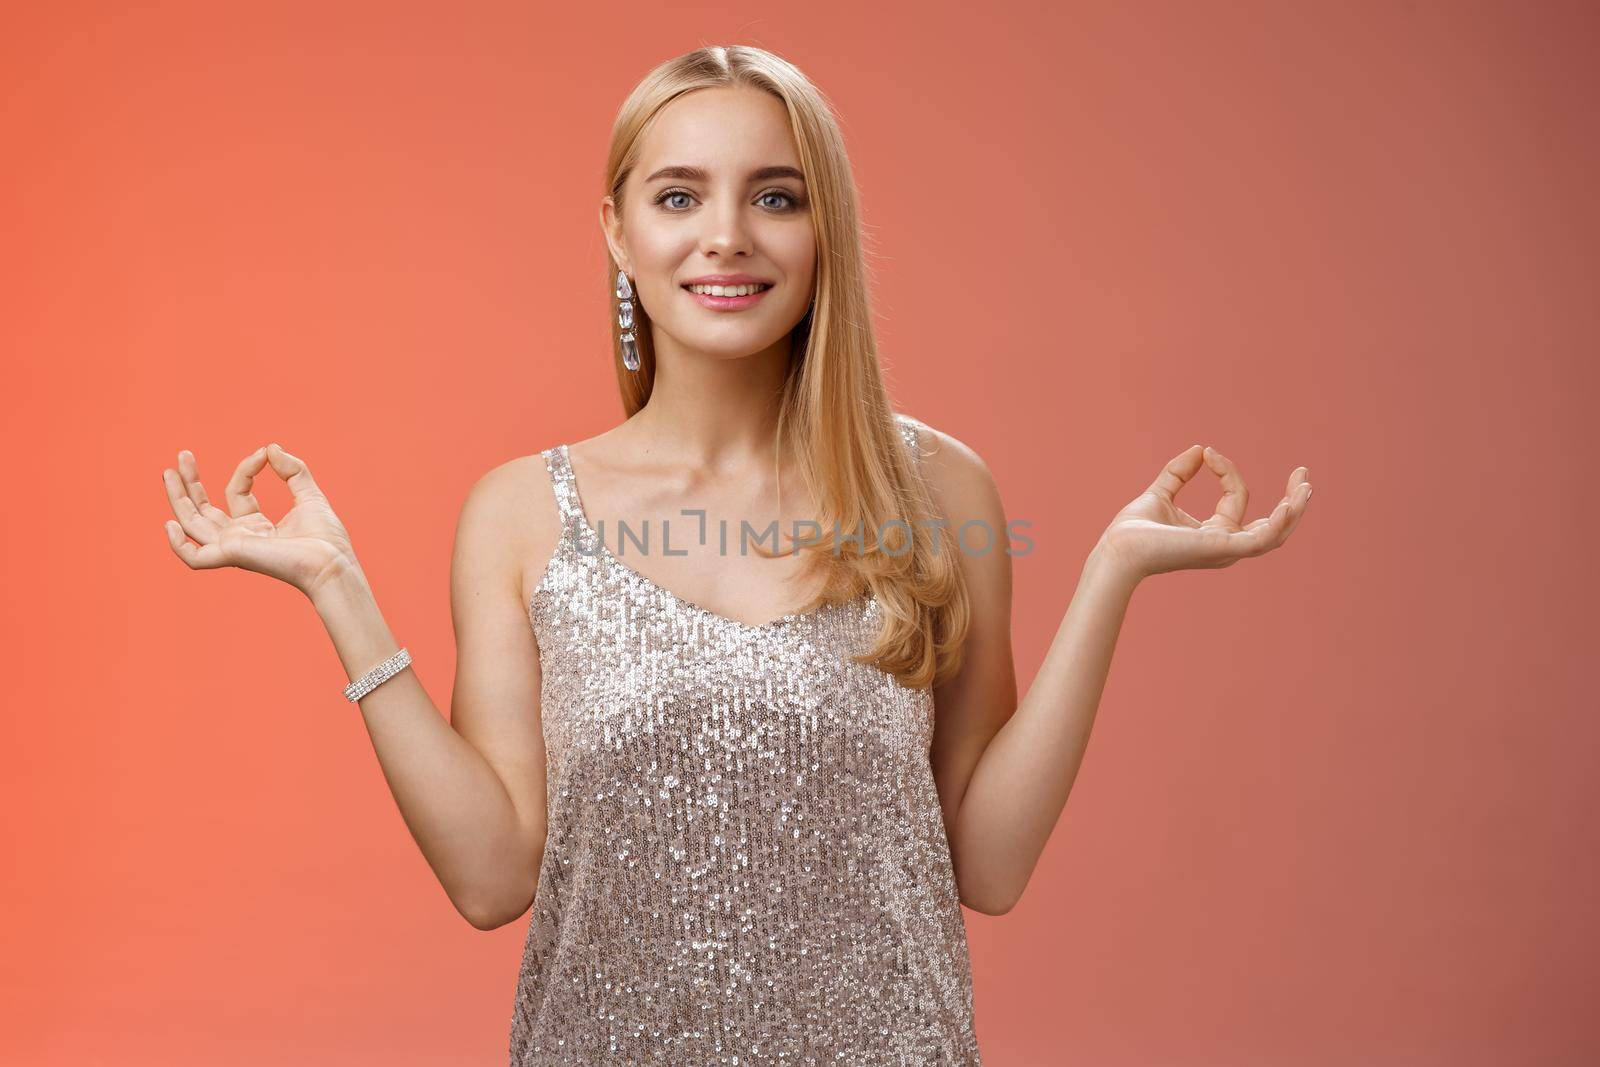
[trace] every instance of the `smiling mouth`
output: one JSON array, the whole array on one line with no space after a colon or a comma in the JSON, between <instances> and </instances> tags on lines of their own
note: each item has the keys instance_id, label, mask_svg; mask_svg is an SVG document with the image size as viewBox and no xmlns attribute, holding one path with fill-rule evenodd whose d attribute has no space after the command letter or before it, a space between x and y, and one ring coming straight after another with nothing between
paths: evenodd
<instances>
[{"instance_id":1,"label":"smiling mouth","mask_svg":"<svg viewBox=\"0 0 1600 1067\"><path fill-rule=\"evenodd\" d=\"M754 283L735 285L700 285L690 284L682 287L697 295L724 297L741 297L763 292L773 287L770 283Z\"/></svg>"},{"instance_id":2,"label":"smiling mouth","mask_svg":"<svg viewBox=\"0 0 1600 1067\"><path fill-rule=\"evenodd\" d=\"M752 308L759 304L766 294L774 286L765 284L722 286L686 285L682 287L701 307L721 312L733 312Z\"/></svg>"}]
</instances>

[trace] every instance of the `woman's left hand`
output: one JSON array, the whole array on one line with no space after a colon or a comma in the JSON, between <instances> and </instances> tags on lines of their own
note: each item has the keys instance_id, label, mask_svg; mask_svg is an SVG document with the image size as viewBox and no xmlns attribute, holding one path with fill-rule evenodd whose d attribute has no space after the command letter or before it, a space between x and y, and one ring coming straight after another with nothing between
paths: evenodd
<instances>
[{"instance_id":1,"label":"woman's left hand","mask_svg":"<svg viewBox=\"0 0 1600 1067\"><path fill-rule=\"evenodd\" d=\"M1102 534L1100 547L1138 577L1178 570L1227 567L1244 557L1261 555L1283 544L1303 514L1312 490L1306 467L1298 467L1290 474L1286 494L1269 515L1244 525L1248 494L1244 481L1232 462L1213 448L1194 445L1170 461L1151 486L1120 512ZM1220 478L1223 494L1213 515L1202 523L1175 504L1175 494L1195 476L1203 462Z\"/></svg>"}]
</instances>

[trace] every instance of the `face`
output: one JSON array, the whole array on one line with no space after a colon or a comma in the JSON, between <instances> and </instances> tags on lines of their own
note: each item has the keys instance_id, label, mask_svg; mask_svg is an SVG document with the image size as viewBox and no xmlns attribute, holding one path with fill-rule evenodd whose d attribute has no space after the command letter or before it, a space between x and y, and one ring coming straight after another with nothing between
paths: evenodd
<instances>
[{"instance_id":1,"label":"face","mask_svg":"<svg viewBox=\"0 0 1600 1067\"><path fill-rule=\"evenodd\" d=\"M637 302L650 316L658 353L673 347L721 358L735 358L766 350L786 337L810 307L815 285L816 245L807 191L783 102L762 90L720 87L687 92L662 109L641 141L639 163L624 183L620 216L610 196L602 202L602 224L614 259L632 280ZM700 278L718 275L748 276L769 286L755 296L698 295L686 287Z\"/></svg>"}]
</instances>

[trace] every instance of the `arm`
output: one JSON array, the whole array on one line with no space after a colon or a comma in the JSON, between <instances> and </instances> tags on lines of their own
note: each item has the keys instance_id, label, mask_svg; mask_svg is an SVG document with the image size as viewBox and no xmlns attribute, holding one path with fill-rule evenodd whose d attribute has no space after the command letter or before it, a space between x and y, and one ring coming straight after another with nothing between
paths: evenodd
<instances>
[{"instance_id":1,"label":"arm","mask_svg":"<svg viewBox=\"0 0 1600 1067\"><path fill-rule=\"evenodd\" d=\"M1107 557L1098 544L1085 563L1069 606L1029 692L977 754L951 836L953 863L966 875L962 898L972 907L992 916L1006 913L1020 897L1060 815L1082 763L1125 613L1137 582ZM992 689L986 691L959 676L955 680L968 699L951 702L952 716L979 715L978 722L993 722L1006 705ZM996 626L995 610L973 615L974 628ZM976 656L962 674L981 674L992 657ZM974 737L966 751L975 751L979 739ZM1009 626L1009 601L1003 621Z\"/></svg>"},{"instance_id":2,"label":"arm","mask_svg":"<svg viewBox=\"0 0 1600 1067\"><path fill-rule=\"evenodd\" d=\"M538 651L521 601L519 555L531 539L552 548L557 536L553 506L539 508L513 461L487 473L470 491L460 514L452 562L451 599L457 646L457 666L450 721L446 721L412 670L404 670L359 700L360 711L384 775L407 826L454 906L476 928L486 930L508 923L527 910L536 889L546 832L544 751L540 726ZM340 567L310 595L350 678L355 678L399 649L358 564Z\"/></svg>"},{"instance_id":3,"label":"arm","mask_svg":"<svg viewBox=\"0 0 1600 1067\"><path fill-rule=\"evenodd\" d=\"M1112 521L1088 556L1063 619L1027 696L1018 704L1010 641L1011 559L1003 550L962 556L972 609L963 668L935 691L937 719L933 761L963 904L990 915L1005 914L1019 899L1063 809L1083 759L1122 624L1134 591L1143 577L1176 569L1223 567L1281 545L1301 516L1310 493L1305 467L1291 473L1288 491L1269 516L1241 526L1247 496L1241 478L1226 457L1194 445L1169 463L1154 483ZM976 453L957 440L934 430L936 445L926 462L934 495L955 529L973 518L988 524L1002 550L1006 542L1004 511L991 474ZM1176 506L1172 498L1205 461L1220 476L1224 492L1214 516L1201 524Z\"/></svg>"}]
</instances>

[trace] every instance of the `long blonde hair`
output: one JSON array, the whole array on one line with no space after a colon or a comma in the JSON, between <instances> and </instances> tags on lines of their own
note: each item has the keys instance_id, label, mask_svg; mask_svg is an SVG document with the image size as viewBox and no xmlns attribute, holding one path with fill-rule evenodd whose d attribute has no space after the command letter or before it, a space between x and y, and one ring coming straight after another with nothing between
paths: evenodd
<instances>
[{"instance_id":1,"label":"long blonde hair","mask_svg":"<svg viewBox=\"0 0 1600 1067\"><path fill-rule=\"evenodd\" d=\"M736 45L703 47L666 62L649 73L624 101L614 125L604 184L621 212L624 182L637 165L641 137L657 113L674 98L701 88L738 86L764 90L785 103L805 178L816 240L817 273L814 304L793 331L790 368L780 400L776 447L787 445L817 506L823 531L841 530L837 552L833 538L798 546L828 577L806 611L871 590L880 606L883 625L872 648L852 658L890 673L908 687L925 688L950 678L960 669L970 607L955 535L942 523L934 525L935 505L901 440L882 377L871 320L868 280L853 177L840 128L825 97L793 64L765 50ZM621 362L620 328L612 317L613 349L623 406L629 418L646 404L653 387L655 364L648 315L636 300L634 330L641 368L629 372ZM612 300L618 266L607 253L606 297Z\"/></svg>"}]
</instances>

